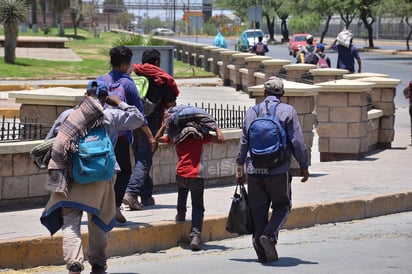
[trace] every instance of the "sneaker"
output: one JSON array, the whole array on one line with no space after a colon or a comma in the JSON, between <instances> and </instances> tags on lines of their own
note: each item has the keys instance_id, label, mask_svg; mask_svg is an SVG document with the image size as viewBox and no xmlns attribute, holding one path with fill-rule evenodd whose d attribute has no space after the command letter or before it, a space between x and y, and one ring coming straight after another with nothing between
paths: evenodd
<instances>
[{"instance_id":1,"label":"sneaker","mask_svg":"<svg viewBox=\"0 0 412 274\"><path fill-rule=\"evenodd\" d=\"M126 193L124 197L123 198L123 203L127 205L128 205L130 210L143 210L143 206L136 198L131 195Z\"/></svg>"},{"instance_id":2,"label":"sneaker","mask_svg":"<svg viewBox=\"0 0 412 274\"><path fill-rule=\"evenodd\" d=\"M265 252L266 258L268 262L271 261L278 261L278 256L275 245L276 245L276 240L272 237L267 236L265 235L261 235L259 238L260 243L262 246Z\"/></svg>"},{"instance_id":3,"label":"sneaker","mask_svg":"<svg viewBox=\"0 0 412 274\"><path fill-rule=\"evenodd\" d=\"M175 221L178 222L185 222L185 214L183 213L178 213L175 217Z\"/></svg>"},{"instance_id":4,"label":"sneaker","mask_svg":"<svg viewBox=\"0 0 412 274\"><path fill-rule=\"evenodd\" d=\"M190 246L192 251L199 251L201 249L200 246L200 235L197 233L192 236L192 241L191 239Z\"/></svg>"},{"instance_id":5,"label":"sneaker","mask_svg":"<svg viewBox=\"0 0 412 274\"><path fill-rule=\"evenodd\" d=\"M75 263L74 263L68 268L69 272L69 274L80 274L83 269L82 268L81 264L77 262Z\"/></svg>"},{"instance_id":6,"label":"sneaker","mask_svg":"<svg viewBox=\"0 0 412 274\"><path fill-rule=\"evenodd\" d=\"M155 205L155 201L153 197L145 198L141 197L141 204L143 204L143 206L150 206Z\"/></svg>"},{"instance_id":7,"label":"sneaker","mask_svg":"<svg viewBox=\"0 0 412 274\"><path fill-rule=\"evenodd\" d=\"M121 209L120 207L116 207L116 209L115 218L118 223L125 223L126 221L126 219L124 215L122 214Z\"/></svg>"},{"instance_id":8,"label":"sneaker","mask_svg":"<svg viewBox=\"0 0 412 274\"><path fill-rule=\"evenodd\" d=\"M105 271L107 267L105 266L95 264L93 265L92 266L92 272L91 270L90 274L104 274L107 272Z\"/></svg>"}]
</instances>

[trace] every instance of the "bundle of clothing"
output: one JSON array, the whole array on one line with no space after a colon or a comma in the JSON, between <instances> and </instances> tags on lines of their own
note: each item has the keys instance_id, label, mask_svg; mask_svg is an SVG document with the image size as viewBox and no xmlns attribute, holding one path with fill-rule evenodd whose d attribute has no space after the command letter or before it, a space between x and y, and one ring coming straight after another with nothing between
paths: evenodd
<instances>
[{"instance_id":1,"label":"bundle of clothing","mask_svg":"<svg viewBox=\"0 0 412 274\"><path fill-rule=\"evenodd\" d=\"M216 131L217 127L217 124L215 120L208 112L203 109L192 106L186 105L181 105L170 108L166 114L165 121L166 130L169 138L175 145L181 142L190 136L191 137L199 139L202 139L204 134L208 134L210 130L211 131Z\"/></svg>"}]
</instances>

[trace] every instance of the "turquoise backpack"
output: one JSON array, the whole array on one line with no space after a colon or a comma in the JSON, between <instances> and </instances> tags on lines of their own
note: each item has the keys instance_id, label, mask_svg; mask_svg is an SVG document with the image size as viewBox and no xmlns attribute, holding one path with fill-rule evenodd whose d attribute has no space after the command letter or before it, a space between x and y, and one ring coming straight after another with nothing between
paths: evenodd
<instances>
[{"instance_id":1,"label":"turquoise backpack","mask_svg":"<svg viewBox=\"0 0 412 274\"><path fill-rule=\"evenodd\" d=\"M81 184L86 184L105 180L109 180L113 177L115 170L116 159L113 145L108 134L103 126L99 126L90 130L88 134L81 138L78 143L78 151L72 155L73 166L72 170L73 180Z\"/></svg>"}]
</instances>

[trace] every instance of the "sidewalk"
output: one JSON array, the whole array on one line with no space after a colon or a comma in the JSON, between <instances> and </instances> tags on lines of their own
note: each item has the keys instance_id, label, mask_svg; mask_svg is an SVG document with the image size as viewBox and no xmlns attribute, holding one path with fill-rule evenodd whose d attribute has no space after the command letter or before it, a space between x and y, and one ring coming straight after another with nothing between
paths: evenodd
<instances>
[{"instance_id":1,"label":"sidewalk","mask_svg":"<svg viewBox=\"0 0 412 274\"><path fill-rule=\"evenodd\" d=\"M395 139L391 149L375 151L360 161L319 162L317 139L314 140L312 164L310 171L311 175L307 183L301 184L298 177L293 179L292 187L294 206L285 228L294 228L312 226L316 224L366 218L393 213L412 210L412 183L410 177L410 161L411 157L409 116L407 108L401 108L396 111ZM175 191L167 193L155 193L156 205L147 207L142 211L123 211L127 219L127 223L118 226L109 233L109 241L108 254L113 257L142 252L152 252L172 247L187 239L190 223L176 224L174 220L177 195ZM61 252L61 231L52 238L39 220L43 208L0 213L0 269L5 268L19 269L43 265L59 265L63 263ZM209 186L205 192L205 220L202 236L203 242L237 236L225 232L225 224L234 188L233 182L229 181L225 186ZM226 87L212 88L220 85L220 78L202 79L207 84L201 85L199 79L177 81L182 90L177 103L201 102L215 103L217 97L219 103L251 106L254 102L245 94L240 94L231 88ZM87 234L86 218L83 218L82 228L85 238ZM188 208L188 217L190 220L191 208Z\"/></svg>"}]
</instances>

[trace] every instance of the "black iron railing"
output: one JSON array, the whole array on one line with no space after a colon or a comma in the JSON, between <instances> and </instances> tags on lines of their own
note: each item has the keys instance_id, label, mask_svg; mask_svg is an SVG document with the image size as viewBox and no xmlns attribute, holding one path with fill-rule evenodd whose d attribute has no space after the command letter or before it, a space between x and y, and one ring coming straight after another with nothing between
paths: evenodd
<instances>
[{"instance_id":1,"label":"black iron railing","mask_svg":"<svg viewBox=\"0 0 412 274\"><path fill-rule=\"evenodd\" d=\"M21 122L15 117L11 119L7 119L3 116L1 120L0 127L0 142L24 141L29 140L39 140L44 139L48 132L49 132L50 128L41 123L35 123Z\"/></svg>"},{"instance_id":2,"label":"black iron railing","mask_svg":"<svg viewBox=\"0 0 412 274\"><path fill-rule=\"evenodd\" d=\"M39 123L33 123L21 122L15 117L11 119L7 119L3 116L1 120L0 137L0 142L26 141L27 140L43 140L51 128ZM242 128L244 118L246 111L246 106L235 106L212 104L205 104L203 103L199 104L195 103L194 106L205 109L209 113L216 119L218 126L222 129Z\"/></svg>"},{"instance_id":3,"label":"black iron railing","mask_svg":"<svg viewBox=\"0 0 412 274\"><path fill-rule=\"evenodd\" d=\"M204 109L210 114L214 117L219 127L219 128L223 129L242 128L244 118L247 108L246 106L240 107L242 106L232 106L220 104L220 106L217 104L209 104L211 103L205 104L203 103L199 104L195 103L194 106Z\"/></svg>"}]
</instances>

